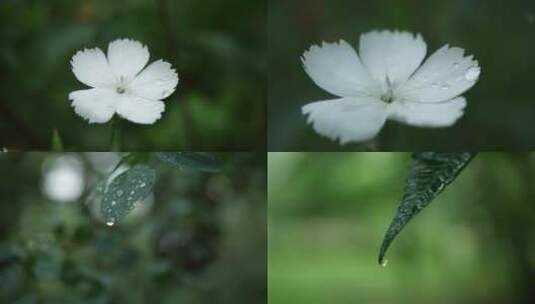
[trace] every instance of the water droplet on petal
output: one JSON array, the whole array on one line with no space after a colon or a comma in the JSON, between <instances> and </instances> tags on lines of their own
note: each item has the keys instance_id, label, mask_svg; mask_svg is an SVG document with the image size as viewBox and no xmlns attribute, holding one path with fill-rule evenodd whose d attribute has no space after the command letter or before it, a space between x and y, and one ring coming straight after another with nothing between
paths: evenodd
<instances>
[{"instance_id":1,"label":"water droplet on petal","mask_svg":"<svg viewBox=\"0 0 535 304\"><path fill-rule=\"evenodd\" d=\"M480 73L480 68L478 67L472 67L468 69L465 74L465 79L469 81L473 81L477 79L479 77Z\"/></svg>"},{"instance_id":2,"label":"water droplet on petal","mask_svg":"<svg viewBox=\"0 0 535 304\"><path fill-rule=\"evenodd\" d=\"M388 261L389 260L385 259L383 260L382 260L380 265L382 266L380 267L386 267L388 263Z\"/></svg>"}]
</instances>

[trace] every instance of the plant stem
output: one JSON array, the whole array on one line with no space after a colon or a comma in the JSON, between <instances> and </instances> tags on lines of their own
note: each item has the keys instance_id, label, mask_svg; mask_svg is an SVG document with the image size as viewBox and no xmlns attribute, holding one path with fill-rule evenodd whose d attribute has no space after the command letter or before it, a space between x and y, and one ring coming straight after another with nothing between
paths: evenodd
<instances>
[{"instance_id":1,"label":"plant stem","mask_svg":"<svg viewBox=\"0 0 535 304\"><path fill-rule=\"evenodd\" d=\"M112 119L111 126L110 147L110 151L114 151L116 152L121 151L121 123L120 118L115 117Z\"/></svg>"}]
</instances>

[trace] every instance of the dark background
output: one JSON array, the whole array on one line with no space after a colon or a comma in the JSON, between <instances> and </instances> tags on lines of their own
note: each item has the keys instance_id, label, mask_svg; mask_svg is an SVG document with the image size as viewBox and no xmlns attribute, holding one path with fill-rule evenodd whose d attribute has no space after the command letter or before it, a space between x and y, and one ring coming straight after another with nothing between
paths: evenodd
<instances>
[{"instance_id":1,"label":"dark background","mask_svg":"<svg viewBox=\"0 0 535 304\"><path fill-rule=\"evenodd\" d=\"M68 99L69 92L85 88L71 72L70 59L80 49L98 47L106 52L109 41L124 37L138 40L147 45L150 52L150 62L161 58L171 63L178 73L180 81L176 92L165 100L166 108L161 119L152 125L146 126L123 121L123 150L248 150L265 146L266 53L266 4L264 0L181 0L177 1L163 0L60 0L50 1L28 0L2 0L0 6L0 145L9 149L49 150L53 129L57 127L66 150L110 150L110 124L90 125L74 112Z\"/></svg>"},{"instance_id":2,"label":"dark background","mask_svg":"<svg viewBox=\"0 0 535 304\"><path fill-rule=\"evenodd\" d=\"M398 206L410 168L410 153L268 153L269 248L268 261L269 304L285 303L304 304L322 303L477 304L496 304L501 303L530 304L535 302L533 283L535 279L535 232L533 225L535 218L535 153L479 153L451 185L425 209L410 222L393 243L387 254L388 265L384 268L377 264L377 257L384 234Z\"/></svg>"},{"instance_id":3,"label":"dark background","mask_svg":"<svg viewBox=\"0 0 535 304\"><path fill-rule=\"evenodd\" d=\"M116 153L10 153L0 153L0 172L2 184L0 188L0 303L39 304L74 303L81 304L142 303L233 303L265 303L267 292L266 163L265 154L243 153L217 153L225 168L221 173L207 173L179 170L152 157L147 164L156 170L157 178L152 196L139 205L124 219L112 226L106 226L99 215L99 203L90 197L96 183L116 165L120 158ZM79 169L75 175L51 188L47 187L49 178L57 178L60 163ZM80 177L84 179L81 196L67 201L58 199L58 194L72 191L64 188Z\"/></svg>"},{"instance_id":4,"label":"dark background","mask_svg":"<svg viewBox=\"0 0 535 304\"><path fill-rule=\"evenodd\" d=\"M301 113L301 107L306 103L335 98L315 85L301 67L300 55L313 44L343 39L356 48L360 34L375 29L397 29L422 34L428 46L428 56L446 43L463 48L469 54L474 54L480 64L482 72L478 83L464 95L468 103L465 114L453 127L440 129L427 129L387 122L375 145L380 150L392 151L451 150L467 149L484 150L525 150L535 147L535 130L533 123L535 116L535 97L533 93L533 77L535 69L535 2L528 0L453 0L449 1L403 0L271 0L268 11L269 29L269 95L268 99L269 127L268 143L270 151L307 151L360 150L368 148L358 144L343 146L317 135Z\"/></svg>"}]
</instances>

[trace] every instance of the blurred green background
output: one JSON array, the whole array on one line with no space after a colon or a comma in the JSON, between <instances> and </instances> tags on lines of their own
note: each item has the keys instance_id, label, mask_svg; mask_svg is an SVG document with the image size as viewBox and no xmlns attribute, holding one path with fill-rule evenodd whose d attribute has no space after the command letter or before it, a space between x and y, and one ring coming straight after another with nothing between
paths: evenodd
<instances>
[{"instance_id":1,"label":"blurred green background","mask_svg":"<svg viewBox=\"0 0 535 304\"><path fill-rule=\"evenodd\" d=\"M97 181L110 171L120 159L116 153L0 153L0 172L2 179L0 190L0 303L35 304L79 303L88 304L127 303L266 303L267 289L266 172L266 155L250 153L217 153L226 168L222 173L205 173L177 170L153 158L147 163L158 171L153 195L140 204L122 221L111 227L106 226L100 217L99 204L89 195Z\"/></svg>"},{"instance_id":2,"label":"blurred green background","mask_svg":"<svg viewBox=\"0 0 535 304\"><path fill-rule=\"evenodd\" d=\"M269 89L268 106L269 126L268 143L270 151L307 151L362 150L377 147L382 151L446 150L451 151L460 149L489 150L529 149L535 146L535 129L532 124L535 113L535 97L533 93L533 72L535 68L535 2L530 0L454 0L446 1L432 0L271 0L268 11L269 61ZM468 104L465 114L452 128L430 129L412 127L388 121L377 141L367 146L352 144L343 147L316 134L300 112L303 104L334 98L330 94L317 87L302 69L300 58L301 54L312 45L327 41L332 42L343 38L356 48L360 34L375 29L396 29L421 33L428 46L428 55L445 44L462 47L479 61L482 71L481 76L477 84L465 94Z\"/></svg>"},{"instance_id":3,"label":"blurred green background","mask_svg":"<svg viewBox=\"0 0 535 304\"><path fill-rule=\"evenodd\" d=\"M74 112L68 99L69 92L85 88L72 74L69 61L76 51L85 48L99 47L106 52L109 41L124 37L138 40L147 45L151 54L150 62L161 58L171 63L179 74L180 82L175 93L166 99L166 109L161 119L153 125L145 126L123 121L123 151L138 150L248 150L265 146L266 53L266 6L264 0L177 0L127 0L119 1L97 0L2 0L0 7L0 146L12 149L49 149L53 128L58 129L66 149L72 150L109 151L110 125L90 125Z\"/></svg>"},{"instance_id":4,"label":"blurred green background","mask_svg":"<svg viewBox=\"0 0 535 304\"><path fill-rule=\"evenodd\" d=\"M522 304L535 303L535 232L533 225L535 218L535 154L480 153L451 185L426 209L410 223L394 242L387 255L388 265L384 268L377 265L377 256L382 239L401 198L410 165L410 153L268 153L268 303L408 303L462 304L467 303L509 303Z\"/></svg>"}]
</instances>

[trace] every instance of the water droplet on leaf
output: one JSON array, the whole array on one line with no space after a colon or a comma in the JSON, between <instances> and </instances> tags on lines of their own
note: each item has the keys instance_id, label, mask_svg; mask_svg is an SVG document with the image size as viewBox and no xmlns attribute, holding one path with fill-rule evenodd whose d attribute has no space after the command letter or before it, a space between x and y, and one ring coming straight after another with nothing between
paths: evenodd
<instances>
[{"instance_id":1,"label":"water droplet on leaf","mask_svg":"<svg viewBox=\"0 0 535 304\"><path fill-rule=\"evenodd\" d=\"M380 266L382 267L386 267L388 263L388 261L389 260L385 259L381 261Z\"/></svg>"}]
</instances>

